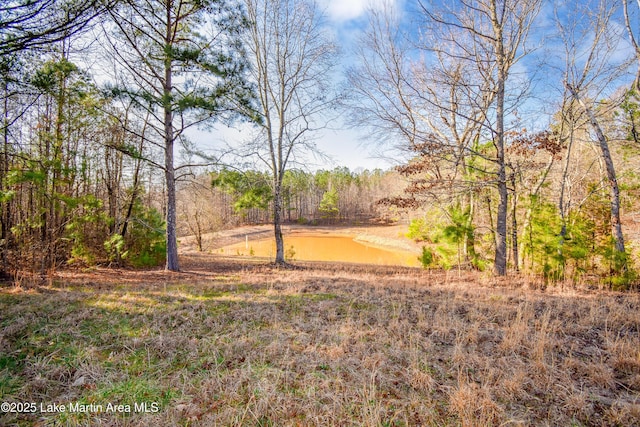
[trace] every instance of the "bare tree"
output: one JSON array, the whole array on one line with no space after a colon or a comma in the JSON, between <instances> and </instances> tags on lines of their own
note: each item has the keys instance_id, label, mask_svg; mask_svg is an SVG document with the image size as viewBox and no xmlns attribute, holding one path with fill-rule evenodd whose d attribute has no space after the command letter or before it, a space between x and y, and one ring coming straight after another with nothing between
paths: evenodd
<instances>
[{"instance_id":1,"label":"bare tree","mask_svg":"<svg viewBox=\"0 0 640 427\"><path fill-rule=\"evenodd\" d=\"M468 213L465 226L469 231L472 227L476 195L482 186L477 177L480 168L477 161L469 160L470 156L483 157L476 147L482 129L481 124L489 107L478 102L472 87L475 65L462 63L437 50L433 50L434 41L423 39L411 42L402 35L392 11L371 11L370 27L360 46L361 65L349 72L350 86L356 89L360 99L365 98L364 103L356 104L356 111L359 121L373 126L382 133L392 133L401 138L415 157L406 165L397 169L413 181L406 190L407 196L382 198L381 203L415 207L437 199L445 205L452 203ZM466 233L462 247L468 261L476 257L473 233ZM412 51L416 48L421 54L415 56Z\"/></svg>"},{"instance_id":2,"label":"bare tree","mask_svg":"<svg viewBox=\"0 0 640 427\"><path fill-rule=\"evenodd\" d=\"M505 157L505 120L509 113L507 97L508 88L507 84L514 65L527 53L525 44L535 18L540 10L541 0L473 0L461 1L459 7L434 13L427 6L422 8L429 20L444 30L444 39L458 48L453 50L453 56L464 62L475 63L483 85L479 88L482 99L488 100L491 108L481 126L489 131L495 148L496 182L499 198L496 222L496 249L494 269L498 275L505 275L507 271L507 229L508 195L507 159ZM466 36L461 43L456 36L460 29Z\"/></svg>"},{"instance_id":3,"label":"bare tree","mask_svg":"<svg viewBox=\"0 0 640 427\"><path fill-rule=\"evenodd\" d=\"M299 152L315 148L311 136L314 131L325 125L321 114L327 112L334 100L330 94L329 81L337 48L328 38L321 21L322 17L315 1L279 0L245 0L251 27L247 44L252 64L252 75L258 91L259 111L262 117L260 130L252 146L255 154L264 162L271 172L273 195L273 219L276 244L276 264L284 264L284 246L281 226L283 211L282 185L286 170Z\"/></svg>"},{"instance_id":4,"label":"bare tree","mask_svg":"<svg viewBox=\"0 0 640 427\"><path fill-rule=\"evenodd\" d=\"M388 31L389 21L375 20L371 31L379 36L368 35L364 42L369 45L362 56L363 64L353 75L350 83L355 84L363 70L369 84L356 86L361 97L368 100L363 108L365 113L372 112L381 121L383 129L392 129L413 147L421 148L425 156L453 157L458 163L470 154L479 156L492 165L493 183L497 188L499 197L495 231L496 239L495 270L498 275L506 275L507 263L508 162L505 155L506 120L521 101L522 89L511 83L513 67L528 53L526 42L533 23L541 7L541 0L464 0L457 2L432 4L420 3L419 11L425 26L422 38L416 38L415 34L405 35L396 30ZM474 150L472 144L482 138L491 141L494 154ZM417 57L423 57L424 64L418 64ZM458 170L465 171L463 161Z\"/></svg>"},{"instance_id":5,"label":"bare tree","mask_svg":"<svg viewBox=\"0 0 640 427\"><path fill-rule=\"evenodd\" d=\"M211 186L210 176L206 175L200 175L189 181L180 185L177 192L178 206L178 213L182 228L183 234L194 236L195 241L198 251L202 252L206 247L206 234L221 230L224 220L225 206L216 201L216 197L217 189Z\"/></svg>"},{"instance_id":6,"label":"bare tree","mask_svg":"<svg viewBox=\"0 0 640 427\"><path fill-rule=\"evenodd\" d=\"M615 242L615 250L624 260L625 247L620 214L620 192L614 165L610 151L608 139L605 134L598 115L617 107L618 102L612 102L600 109L598 104L607 89L628 70L629 61L624 58L622 62L612 59L612 54L622 39L620 32L612 24L612 17L617 10L609 1L602 0L593 11L586 5L582 6L571 19L558 19L557 23L564 41L566 53L566 68L564 83L568 97L572 98L583 110L593 131L605 165L607 180L610 192L612 236ZM590 20L585 25L585 16ZM571 101L564 104L571 107ZM624 262L619 268L625 268Z\"/></svg>"},{"instance_id":7,"label":"bare tree","mask_svg":"<svg viewBox=\"0 0 640 427\"><path fill-rule=\"evenodd\" d=\"M636 0L635 6L631 5L634 0L623 0L623 9L626 29L637 60L637 70L635 80L631 89L627 94L627 99L622 109L626 114L629 120L631 139L640 144L640 0Z\"/></svg>"},{"instance_id":8,"label":"bare tree","mask_svg":"<svg viewBox=\"0 0 640 427\"><path fill-rule=\"evenodd\" d=\"M629 3L633 3L633 0L622 0L625 25L629 38L631 44L634 50L635 56L638 63L638 68L635 81L635 90L640 92L640 24L640 0L636 0L636 7L629 6Z\"/></svg>"}]
</instances>

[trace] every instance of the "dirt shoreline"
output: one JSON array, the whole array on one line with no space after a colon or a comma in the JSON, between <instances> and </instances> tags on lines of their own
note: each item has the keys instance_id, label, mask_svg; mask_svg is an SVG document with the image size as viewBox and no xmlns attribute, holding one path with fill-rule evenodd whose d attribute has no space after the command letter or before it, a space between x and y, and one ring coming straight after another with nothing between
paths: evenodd
<instances>
[{"instance_id":1,"label":"dirt shoreline","mask_svg":"<svg viewBox=\"0 0 640 427\"><path fill-rule=\"evenodd\" d=\"M302 235L307 234L348 235L353 236L354 240L372 246L384 248L405 250L419 254L421 250L421 245L406 237L407 225L375 226L370 225L360 226L342 226L338 225L330 226L317 226L293 224L285 224L283 228L284 238L291 234ZM250 240L270 239L273 235L273 226L269 224L259 225L244 226L218 232L203 234L203 252L212 252L223 247L243 242L248 236ZM198 252L194 235L179 238L180 252L185 253Z\"/></svg>"}]
</instances>

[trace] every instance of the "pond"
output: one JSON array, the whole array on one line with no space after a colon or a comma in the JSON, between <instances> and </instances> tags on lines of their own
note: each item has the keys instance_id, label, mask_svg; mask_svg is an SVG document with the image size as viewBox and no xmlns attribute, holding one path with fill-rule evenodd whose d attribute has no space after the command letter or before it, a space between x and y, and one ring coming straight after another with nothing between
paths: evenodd
<instances>
[{"instance_id":1,"label":"pond","mask_svg":"<svg viewBox=\"0 0 640 427\"><path fill-rule=\"evenodd\" d=\"M384 265L419 266L418 255L408 251L389 249L371 246L363 242L355 241L352 236L319 234L293 234L284 237L285 251L285 258L290 260L329 261ZM224 247L217 251L226 255L268 257L273 259L275 255L275 239L252 240Z\"/></svg>"}]
</instances>

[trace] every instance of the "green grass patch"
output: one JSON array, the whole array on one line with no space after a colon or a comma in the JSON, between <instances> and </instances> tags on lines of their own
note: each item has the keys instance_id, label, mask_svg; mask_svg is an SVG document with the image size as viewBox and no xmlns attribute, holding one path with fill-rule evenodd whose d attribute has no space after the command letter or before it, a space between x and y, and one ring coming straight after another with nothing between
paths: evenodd
<instances>
[{"instance_id":1,"label":"green grass patch","mask_svg":"<svg viewBox=\"0 0 640 427\"><path fill-rule=\"evenodd\" d=\"M287 299L303 301L310 301L315 302L331 300L337 299L339 295L332 293L300 293L302 294L287 295L286 297Z\"/></svg>"},{"instance_id":2,"label":"green grass patch","mask_svg":"<svg viewBox=\"0 0 640 427\"><path fill-rule=\"evenodd\" d=\"M9 356L3 356L0 361L4 366L0 370L0 399L4 399L6 396L10 396L17 392L23 384L22 378L15 373L22 371L22 362L21 358Z\"/></svg>"},{"instance_id":3,"label":"green grass patch","mask_svg":"<svg viewBox=\"0 0 640 427\"><path fill-rule=\"evenodd\" d=\"M161 378L155 379L131 377L123 381L114 383L106 383L87 396L87 402L111 402L115 404L131 405L132 407L135 403L148 402L155 402L159 404L161 409L167 405L178 393L161 385Z\"/></svg>"},{"instance_id":4,"label":"green grass patch","mask_svg":"<svg viewBox=\"0 0 640 427\"><path fill-rule=\"evenodd\" d=\"M243 283L240 283L232 287L232 290L236 293L262 294L267 292L266 291L266 290L263 286L259 285L255 285Z\"/></svg>"}]
</instances>

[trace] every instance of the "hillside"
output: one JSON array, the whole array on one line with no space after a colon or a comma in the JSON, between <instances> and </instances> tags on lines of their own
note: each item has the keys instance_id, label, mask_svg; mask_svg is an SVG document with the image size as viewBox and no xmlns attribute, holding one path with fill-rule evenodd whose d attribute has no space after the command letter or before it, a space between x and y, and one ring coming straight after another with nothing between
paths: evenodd
<instances>
[{"instance_id":1,"label":"hillside","mask_svg":"<svg viewBox=\"0 0 640 427\"><path fill-rule=\"evenodd\" d=\"M102 413L0 413L0 424L32 426L46 424L133 426L180 425L395 425L638 425L640 419L640 295L556 287L541 290L521 277L496 278L477 274L439 273L407 268L296 262L295 269L275 269L264 262L192 253L182 255L184 272L96 269L60 273L46 283L30 283L0 288L1 359L0 390L2 401L70 404L116 405L155 404L158 412Z\"/></svg>"}]
</instances>

